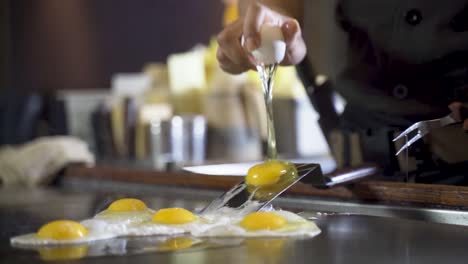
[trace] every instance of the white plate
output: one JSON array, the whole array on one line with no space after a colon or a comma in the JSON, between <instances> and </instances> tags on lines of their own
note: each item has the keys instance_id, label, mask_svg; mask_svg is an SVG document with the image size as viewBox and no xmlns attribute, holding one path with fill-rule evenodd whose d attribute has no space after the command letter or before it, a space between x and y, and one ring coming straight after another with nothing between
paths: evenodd
<instances>
[{"instance_id":1,"label":"white plate","mask_svg":"<svg viewBox=\"0 0 468 264\"><path fill-rule=\"evenodd\" d=\"M220 164L210 165L192 166L184 167L183 170L198 174L210 175L214 175L227 176L225 175L234 176L245 176L250 168L256 164L260 163L262 161L258 161L254 162L238 163ZM320 157L304 159L294 159L289 161L296 163L313 163L320 164L322 171L324 174L332 172L336 168L336 164L334 160L328 156Z\"/></svg>"}]
</instances>

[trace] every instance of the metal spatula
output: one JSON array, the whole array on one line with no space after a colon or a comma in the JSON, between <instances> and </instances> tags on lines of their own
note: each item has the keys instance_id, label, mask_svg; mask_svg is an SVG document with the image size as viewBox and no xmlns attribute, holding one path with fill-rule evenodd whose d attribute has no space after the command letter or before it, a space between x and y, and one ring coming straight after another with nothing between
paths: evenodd
<instances>
[{"instance_id":1,"label":"metal spatula","mask_svg":"<svg viewBox=\"0 0 468 264\"><path fill-rule=\"evenodd\" d=\"M286 185L279 186L275 192L270 192L265 195L256 195L249 190L247 184L243 181L238 184L214 200L205 208L200 212L203 214L211 214L223 208L229 208L237 211L242 215L251 213L259 210L265 207L285 191L295 184L300 181L304 183L309 184L316 188L327 188L339 185L351 183L374 175L378 172L378 168L372 164L367 164L357 167L350 168L346 170L340 170L328 175L323 175L320 164L295 164L298 174L297 178Z\"/></svg>"},{"instance_id":2,"label":"metal spatula","mask_svg":"<svg viewBox=\"0 0 468 264\"><path fill-rule=\"evenodd\" d=\"M244 181L241 182L214 200L205 208L200 212L203 214L210 214L227 207L235 210L240 214L248 214L259 210L271 203L271 202L285 191L305 177L307 176L315 178L322 178L322 172L319 164L295 164L299 176L294 180L285 185L283 184L277 188L273 188L276 186L269 186L269 190L276 190L262 193L260 192L252 192Z\"/></svg>"}]
</instances>

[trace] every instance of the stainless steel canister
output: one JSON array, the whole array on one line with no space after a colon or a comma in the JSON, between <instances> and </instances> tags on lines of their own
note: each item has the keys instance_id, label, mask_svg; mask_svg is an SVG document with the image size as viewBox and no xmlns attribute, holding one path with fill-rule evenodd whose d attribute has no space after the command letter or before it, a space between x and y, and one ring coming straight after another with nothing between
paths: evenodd
<instances>
[{"instance_id":1,"label":"stainless steel canister","mask_svg":"<svg viewBox=\"0 0 468 264\"><path fill-rule=\"evenodd\" d=\"M172 163L178 165L194 165L201 164L205 161L206 153L206 139L207 123L205 117L200 115L180 115L172 117L170 120L155 120L151 122L150 128L151 156L154 168L162 170L166 169L168 164Z\"/></svg>"}]
</instances>

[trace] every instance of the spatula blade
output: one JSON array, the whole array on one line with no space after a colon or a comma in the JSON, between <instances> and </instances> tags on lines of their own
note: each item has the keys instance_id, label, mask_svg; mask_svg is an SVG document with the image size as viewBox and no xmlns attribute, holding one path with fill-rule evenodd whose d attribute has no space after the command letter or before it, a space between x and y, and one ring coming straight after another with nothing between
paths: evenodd
<instances>
[{"instance_id":1,"label":"spatula blade","mask_svg":"<svg viewBox=\"0 0 468 264\"><path fill-rule=\"evenodd\" d=\"M322 172L319 164L295 164L298 173L298 177L290 183L277 189L271 188L277 190L273 192L270 192L266 195L257 195L247 188L247 184L243 181L238 184L214 200L205 208L201 212L201 214L213 214L223 208L227 208L235 210L238 214L245 215L260 210L271 203L276 198L292 186L307 176L317 178L322 178Z\"/></svg>"}]
</instances>

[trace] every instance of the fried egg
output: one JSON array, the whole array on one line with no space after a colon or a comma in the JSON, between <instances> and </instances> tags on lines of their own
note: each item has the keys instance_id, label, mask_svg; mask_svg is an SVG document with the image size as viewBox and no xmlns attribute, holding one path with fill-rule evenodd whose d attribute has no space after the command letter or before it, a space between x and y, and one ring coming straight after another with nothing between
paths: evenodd
<instances>
[{"instance_id":1,"label":"fried egg","mask_svg":"<svg viewBox=\"0 0 468 264\"><path fill-rule=\"evenodd\" d=\"M321 231L313 222L309 221L294 213L281 210L276 211L264 211L252 213L241 219L235 219L230 223L222 225L217 225L201 231L192 231L192 235L199 237L289 237L293 236L306 237L312 237L318 235Z\"/></svg>"},{"instance_id":2,"label":"fried egg","mask_svg":"<svg viewBox=\"0 0 468 264\"><path fill-rule=\"evenodd\" d=\"M265 211L253 213L244 217L235 210L222 210L212 215L197 215L183 208L166 208L155 211L147 207L143 201L132 198L125 198L113 202L107 209L99 213L92 218L79 222L68 220L58 220L45 224L35 233L23 235L11 238L11 243L15 245L37 246L50 245L65 245L86 243L99 240L130 236L150 236L157 235L170 236L182 234L188 234L198 237L263 237L314 236L320 233L320 229L313 223L291 212L283 211ZM285 184L289 184L298 177L294 165L284 161L271 160L252 167L246 178L246 185L257 194L274 193L276 188ZM70 255L77 258L88 250L83 247L74 247L71 253L63 248L44 249L44 258L51 259L55 256ZM187 248L188 240L167 240L167 248Z\"/></svg>"},{"instance_id":3,"label":"fried egg","mask_svg":"<svg viewBox=\"0 0 468 264\"><path fill-rule=\"evenodd\" d=\"M136 236L155 235L175 235L179 234L190 233L194 231L201 232L212 227L226 223L227 218L209 218L194 215L192 212L182 208L165 208L155 212L150 221L134 226L129 229L128 235ZM221 222L222 219L226 221Z\"/></svg>"},{"instance_id":4,"label":"fried egg","mask_svg":"<svg viewBox=\"0 0 468 264\"><path fill-rule=\"evenodd\" d=\"M35 233L18 236L11 239L11 244L26 245L47 245L70 244L84 243L104 239L116 237L116 235L108 233L96 232L94 230L90 230L80 223L70 220L55 220L44 225Z\"/></svg>"},{"instance_id":5,"label":"fried egg","mask_svg":"<svg viewBox=\"0 0 468 264\"><path fill-rule=\"evenodd\" d=\"M93 230L97 233L106 233L113 234L117 236L124 236L128 234L129 228L140 224L149 221L154 213L154 210L148 208L144 202L140 200L132 198L125 198L113 202L107 209L97 214L94 218L82 221L82 224L89 229Z\"/></svg>"},{"instance_id":6,"label":"fried egg","mask_svg":"<svg viewBox=\"0 0 468 264\"><path fill-rule=\"evenodd\" d=\"M49 245L72 244L79 244L98 240L114 238L120 236L125 236L128 232L129 227L133 226L152 218L154 211L148 208L145 203L137 199L129 198L125 198L113 202L108 208L91 219L84 220L80 223L75 221L67 220L59 220L53 221L44 225L35 233L18 236L11 239L11 244L26 245Z\"/></svg>"}]
</instances>

